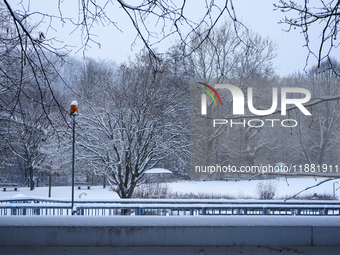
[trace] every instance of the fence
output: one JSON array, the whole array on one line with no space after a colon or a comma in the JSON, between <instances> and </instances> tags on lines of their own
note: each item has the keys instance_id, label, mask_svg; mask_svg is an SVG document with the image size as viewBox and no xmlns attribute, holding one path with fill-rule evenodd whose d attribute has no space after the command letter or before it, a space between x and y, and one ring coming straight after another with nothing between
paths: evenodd
<instances>
[{"instance_id":1,"label":"fence","mask_svg":"<svg viewBox=\"0 0 340 255\"><path fill-rule=\"evenodd\" d=\"M75 201L77 215L94 216L136 215L179 216L219 215L279 215L332 216L340 216L340 202L300 202L256 201L241 202L214 200L163 200L133 199L131 200L101 201ZM63 200L35 199L22 199L18 200L9 199L0 201L0 215L71 215L72 213L69 201Z\"/></svg>"}]
</instances>

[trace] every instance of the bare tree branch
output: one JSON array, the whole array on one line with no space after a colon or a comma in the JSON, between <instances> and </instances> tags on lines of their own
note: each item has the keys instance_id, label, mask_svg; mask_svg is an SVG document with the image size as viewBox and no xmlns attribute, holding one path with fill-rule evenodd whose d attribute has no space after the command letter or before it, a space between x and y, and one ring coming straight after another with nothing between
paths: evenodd
<instances>
[{"instance_id":1,"label":"bare tree branch","mask_svg":"<svg viewBox=\"0 0 340 255\"><path fill-rule=\"evenodd\" d=\"M311 2L307 0L301 1L290 1L280 0L279 4L274 4L275 7L285 13L292 13L293 17L286 17L279 23L286 24L290 27L286 30L288 32L292 29L300 28L305 39L305 45L309 52L306 61L306 67L308 64L308 60L310 55L314 56L317 60L319 68L322 61L328 59L332 56L332 51L340 45L337 41L340 25L340 0L330 0L327 2L320 0L317 6L312 6L317 3L315 1ZM310 31L319 31L320 40L317 50L313 49L311 45L318 38L312 38Z\"/></svg>"},{"instance_id":2,"label":"bare tree branch","mask_svg":"<svg viewBox=\"0 0 340 255\"><path fill-rule=\"evenodd\" d=\"M336 179L340 178L340 177L336 178L332 178L326 179L322 181L315 185L308 187L307 187L294 195L284 200L285 203L288 200L296 198L297 196L305 191L310 190L308 189L312 189L325 183Z\"/></svg>"}]
</instances>

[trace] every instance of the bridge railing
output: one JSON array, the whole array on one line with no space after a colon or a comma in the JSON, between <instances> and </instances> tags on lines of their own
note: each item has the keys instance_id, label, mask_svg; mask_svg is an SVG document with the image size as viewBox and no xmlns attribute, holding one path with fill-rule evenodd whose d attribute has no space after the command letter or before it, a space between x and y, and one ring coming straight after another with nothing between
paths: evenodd
<instances>
[{"instance_id":1,"label":"bridge railing","mask_svg":"<svg viewBox=\"0 0 340 255\"><path fill-rule=\"evenodd\" d=\"M216 200L152 200L148 199L140 200L136 199L132 200L128 200L105 201L75 201L76 215L97 216L136 215L193 216L198 215L289 215L340 216L340 203L332 201L328 202L311 202L291 201L287 202L277 201L242 201ZM25 199L13 200L15 199L0 200L0 215L71 215L72 213L69 201L63 200L33 199Z\"/></svg>"},{"instance_id":2,"label":"bridge railing","mask_svg":"<svg viewBox=\"0 0 340 255\"><path fill-rule=\"evenodd\" d=\"M340 201L336 200L323 201L299 200L289 200L285 202L282 200L237 200L215 199L115 199L113 200L75 200L75 203L82 204L180 204L178 205L185 204L200 204L233 205L233 204L240 205L250 205L254 204L265 205L267 204L272 205L307 205L305 204L314 205L340 205ZM65 199L52 199L38 198L24 197L26 198L0 199L0 204L13 203L35 203L42 204L40 203L53 204L70 204L72 201Z\"/></svg>"}]
</instances>

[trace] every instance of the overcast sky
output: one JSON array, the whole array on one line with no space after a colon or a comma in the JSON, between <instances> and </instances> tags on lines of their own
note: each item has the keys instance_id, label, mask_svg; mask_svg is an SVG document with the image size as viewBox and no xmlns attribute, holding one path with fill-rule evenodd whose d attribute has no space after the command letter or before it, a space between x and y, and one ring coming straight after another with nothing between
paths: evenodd
<instances>
[{"instance_id":1,"label":"overcast sky","mask_svg":"<svg viewBox=\"0 0 340 255\"><path fill-rule=\"evenodd\" d=\"M305 43L304 38L299 29L293 30L288 33L282 30L287 29L286 25L277 23L286 15L279 11L274 11L273 3L278 3L278 0L263 0L259 1L249 0L239 0L234 1L234 5L237 17L245 23L250 28L264 37L268 37L276 43L278 47L278 55L274 62L274 66L277 67L277 71L281 76L289 74L296 71L302 71L305 67L308 51L306 47L304 47ZM104 32L99 38L106 38L102 41L102 49L93 48L88 54L89 56L94 57L105 58L109 57L114 59L118 62L126 60L128 56L132 56L135 54L131 50L131 43L135 35L134 30L131 34L131 27L128 29L123 31L123 33L116 31L110 35ZM311 57L308 66L316 65L316 59ZM311 34L316 41L320 39L318 33ZM135 53L140 47L135 47ZM316 50L317 43L313 44ZM162 47L163 45L158 46Z\"/></svg>"},{"instance_id":2,"label":"overcast sky","mask_svg":"<svg viewBox=\"0 0 340 255\"><path fill-rule=\"evenodd\" d=\"M274 62L278 74L282 76L297 71L302 71L305 67L308 50L304 46L305 42L300 30L296 29L288 33L282 30L288 27L278 23L285 15L279 11L274 11L273 3L277 3L278 0L238 0L234 2L237 18L242 21L251 29L264 37L268 37L276 43L278 47L278 55ZM117 8L112 10L115 20L121 32L112 26L107 27L103 27L99 25L92 31L95 35L94 39L101 43L101 48L94 44L90 44L91 48L86 53L87 56L97 59L108 59L116 61L118 63L125 61L130 57L131 59L141 49L142 44L139 40L136 46L132 46L136 33L125 13L116 4ZM77 51L81 45L79 33L75 32L71 34L73 27L66 22L62 27L61 22L57 22L53 25L56 31L49 29L47 37L53 37L75 47L71 51L80 57L83 57L83 51ZM57 1L45 1L31 0L30 5L31 11L35 10L44 11L58 15ZM78 1L62 1L64 17L77 16ZM197 7L198 0L188 0L189 9L187 8L189 15L200 15L197 8L204 9L203 7ZM157 46L159 50L166 50L171 44L161 44ZM13 10L21 7L15 3L19 0L11 0ZM309 66L316 64L316 60L312 57L309 62ZM319 39L318 33L312 34L314 42ZM191 6L189 4L196 4Z\"/></svg>"}]
</instances>

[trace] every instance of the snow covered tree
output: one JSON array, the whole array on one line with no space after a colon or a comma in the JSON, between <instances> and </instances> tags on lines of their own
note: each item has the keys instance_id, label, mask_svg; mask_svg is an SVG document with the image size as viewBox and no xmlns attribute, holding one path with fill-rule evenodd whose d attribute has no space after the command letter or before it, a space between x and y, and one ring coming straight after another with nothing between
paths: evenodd
<instances>
[{"instance_id":1,"label":"snow covered tree","mask_svg":"<svg viewBox=\"0 0 340 255\"><path fill-rule=\"evenodd\" d=\"M188 159L188 84L183 78L172 75L166 62L157 62L143 55L138 57L136 61L122 66L115 72L103 69L97 72L97 81L94 88L96 92L93 96L100 100L91 101L85 96L79 99L81 113L77 119L78 127L82 130L77 139L77 147L81 155L78 159L98 173L104 174L111 185L117 187L117 192L121 198L130 198L136 186L142 178L144 171L155 166L168 157Z\"/></svg>"},{"instance_id":2,"label":"snow covered tree","mask_svg":"<svg viewBox=\"0 0 340 255\"><path fill-rule=\"evenodd\" d=\"M6 144L17 157L24 162L25 167L24 171L28 173L30 180L30 190L34 190L34 179L33 181L34 173L41 163L45 156L40 149L47 137L49 132L49 123L45 117L44 119L44 113L35 109L37 103L31 103L26 101L26 105L20 105L12 116L5 121L5 125L7 126L7 132L3 133L3 139L6 140ZM23 98L19 102L24 103Z\"/></svg>"},{"instance_id":3,"label":"snow covered tree","mask_svg":"<svg viewBox=\"0 0 340 255\"><path fill-rule=\"evenodd\" d=\"M34 173L44 156L40 151L40 147L46 138L51 121L49 118L51 112L59 108L56 102L59 92L54 91L53 85L57 80L54 71L54 66L49 62L31 54L28 44L25 52L30 55L30 60L28 60L22 55L18 49L22 43L8 20L10 17L4 12L0 12L0 19L3 25L0 29L0 41L4 42L0 47L0 126L1 146L10 151L4 161L12 160L14 154L25 166L25 176L29 175L31 183L30 184L31 190L34 189L33 177ZM41 61L40 63L44 68L43 74L41 69L30 61ZM51 82L45 81L48 76ZM0 9L4 8L0 3ZM59 99L59 104L63 101Z\"/></svg>"},{"instance_id":4,"label":"snow covered tree","mask_svg":"<svg viewBox=\"0 0 340 255\"><path fill-rule=\"evenodd\" d=\"M312 117L305 119L301 119L301 124L295 129L296 131L297 140L300 143L295 147L295 156L299 156L299 161L303 160L309 164L314 164L321 165L326 162L330 162L337 164L336 159L332 155L336 154L339 148L340 130L340 123L339 106L337 101L332 100L323 102L311 107ZM310 69L307 74L303 75L300 79L302 81L302 85L309 89L314 97L324 97L336 95L340 93L339 78L337 78L336 71L339 71L339 63L333 59L330 61L327 60L321 63L320 67L315 66Z\"/></svg>"}]
</instances>

